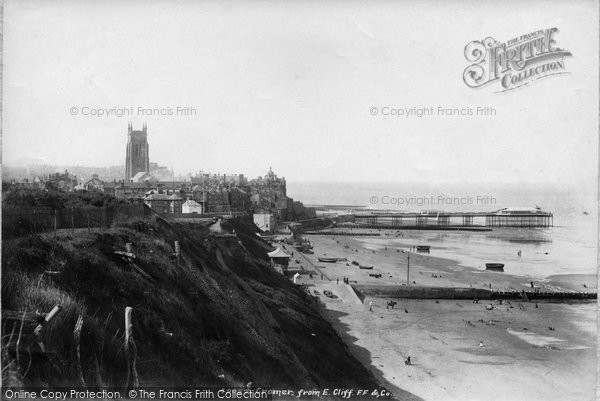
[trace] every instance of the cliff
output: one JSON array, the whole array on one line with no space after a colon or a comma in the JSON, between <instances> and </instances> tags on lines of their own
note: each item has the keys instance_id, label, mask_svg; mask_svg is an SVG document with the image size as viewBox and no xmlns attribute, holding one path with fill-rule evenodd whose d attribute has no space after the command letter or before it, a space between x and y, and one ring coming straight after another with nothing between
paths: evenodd
<instances>
[{"instance_id":1,"label":"cliff","mask_svg":"<svg viewBox=\"0 0 600 401\"><path fill-rule=\"evenodd\" d=\"M348 351L330 324L318 314L314 300L305 291L271 269L265 254L270 248L254 235L255 228L251 222L236 220L223 223L224 232L236 235L211 232L206 226L178 224L158 218L148 222L132 222L103 231L89 232L83 230L75 235L41 234L5 241L2 250L2 307L4 311L27 312L47 312L57 303L64 309L41 330L46 352L42 358L31 357L32 363L26 372L23 357L16 369L3 371L5 385L75 385L84 381L87 386L124 386L126 379L127 366L123 347L125 306L133 307L133 335L137 351L137 369L141 386L245 386L300 389L347 387L377 389L378 385L375 379ZM76 345L73 333L78 316L84 317L80 341L80 366L77 361ZM131 243L134 260L114 252L125 251L126 243ZM173 241L179 241L181 249L179 261L173 256ZM4 345L3 364L15 358ZM3 319L3 336L10 332L10 320Z\"/></svg>"}]
</instances>

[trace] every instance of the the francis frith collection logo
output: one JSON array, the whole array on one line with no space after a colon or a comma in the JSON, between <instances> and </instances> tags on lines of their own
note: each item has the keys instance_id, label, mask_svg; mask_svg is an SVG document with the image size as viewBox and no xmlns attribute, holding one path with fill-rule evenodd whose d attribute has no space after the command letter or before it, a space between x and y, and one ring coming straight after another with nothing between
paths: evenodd
<instances>
[{"instance_id":1,"label":"the francis frith collection logo","mask_svg":"<svg viewBox=\"0 0 600 401\"><path fill-rule=\"evenodd\" d=\"M463 77L465 84L472 88L478 88L495 83L499 83L501 92L518 88L531 83L536 80L554 75L567 73L565 63L565 58L571 56L570 52L557 46L555 36L558 31L558 28L551 28L522 35L508 41L501 43L490 37L480 41L472 41L465 46L464 55L471 64L464 70Z\"/></svg>"}]
</instances>

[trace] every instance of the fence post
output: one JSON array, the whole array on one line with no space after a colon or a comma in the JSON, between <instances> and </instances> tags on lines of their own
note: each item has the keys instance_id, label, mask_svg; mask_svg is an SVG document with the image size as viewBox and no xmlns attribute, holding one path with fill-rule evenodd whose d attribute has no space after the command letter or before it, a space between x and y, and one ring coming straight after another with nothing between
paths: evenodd
<instances>
[{"instance_id":1,"label":"fence post","mask_svg":"<svg viewBox=\"0 0 600 401\"><path fill-rule=\"evenodd\" d=\"M41 335L41 331L44 325L51 321L62 309L62 305L58 304L53 307L53 309L44 317L44 321L40 323L35 327L34 331L34 335L37 340L38 344L44 353L45 352L45 348L42 342Z\"/></svg>"},{"instance_id":2,"label":"fence post","mask_svg":"<svg viewBox=\"0 0 600 401\"><path fill-rule=\"evenodd\" d=\"M97 355L94 355L95 378L96 384L97 386L101 388L104 387L104 384L102 380L101 375L100 366L98 360Z\"/></svg>"},{"instance_id":3,"label":"fence post","mask_svg":"<svg viewBox=\"0 0 600 401\"><path fill-rule=\"evenodd\" d=\"M41 331L43 324L45 324L52 320L62 309L62 305L58 304L53 307L53 308L45 317L43 322L39 324L38 325L34 330L34 334L39 335Z\"/></svg>"},{"instance_id":4,"label":"fence post","mask_svg":"<svg viewBox=\"0 0 600 401\"><path fill-rule=\"evenodd\" d=\"M81 364L80 345L80 339L83 323L83 317L79 314L74 330L74 338L76 349L76 365L78 373L78 378L81 386L85 387L86 385L84 378Z\"/></svg>"},{"instance_id":5,"label":"fence post","mask_svg":"<svg viewBox=\"0 0 600 401\"><path fill-rule=\"evenodd\" d=\"M139 387L139 380L136 368L137 349L134 341L133 336L132 314L133 308L131 307L125 307L125 347L127 362L127 371L126 386L128 389L129 385L130 377L132 377L132 387L136 388Z\"/></svg>"}]
</instances>

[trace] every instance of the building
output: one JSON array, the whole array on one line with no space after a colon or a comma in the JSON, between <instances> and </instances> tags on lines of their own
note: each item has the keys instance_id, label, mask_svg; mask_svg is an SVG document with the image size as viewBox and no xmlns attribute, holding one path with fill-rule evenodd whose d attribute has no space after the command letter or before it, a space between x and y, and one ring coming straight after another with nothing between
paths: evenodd
<instances>
[{"instance_id":1,"label":"building","mask_svg":"<svg viewBox=\"0 0 600 401\"><path fill-rule=\"evenodd\" d=\"M92 178L83 184L83 188L87 191L100 191L100 192L104 191L104 182L98 178L98 174L93 174Z\"/></svg>"},{"instance_id":2,"label":"building","mask_svg":"<svg viewBox=\"0 0 600 401\"><path fill-rule=\"evenodd\" d=\"M134 175L130 180L130 181L134 183L147 182L156 182L158 181L154 176L149 173L144 171L145 172L139 172Z\"/></svg>"},{"instance_id":3,"label":"building","mask_svg":"<svg viewBox=\"0 0 600 401\"><path fill-rule=\"evenodd\" d=\"M274 232L276 225L276 220L274 215L266 213L258 213L253 215L253 220L255 224L261 231L266 232Z\"/></svg>"},{"instance_id":4,"label":"building","mask_svg":"<svg viewBox=\"0 0 600 401\"><path fill-rule=\"evenodd\" d=\"M239 212L245 212L249 209L251 204L250 197L247 191L237 187L234 187L229 190L229 203L232 211Z\"/></svg>"},{"instance_id":5,"label":"building","mask_svg":"<svg viewBox=\"0 0 600 401\"><path fill-rule=\"evenodd\" d=\"M146 192L147 192L157 187L148 182L144 182L136 183L120 181L121 182L110 182L104 183L104 192L112 195L118 198L125 198L131 200L138 200L142 199L146 196Z\"/></svg>"},{"instance_id":6,"label":"building","mask_svg":"<svg viewBox=\"0 0 600 401\"><path fill-rule=\"evenodd\" d=\"M277 201L286 199L286 182L284 177L278 178L270 167L269 170L264 178L260 177L254 179L249 182L251 203L255 210L266 212L274 211L277 207Z\"/></svg>"},{"instance_id":7,"label":"building","mask_svg":"<svg viewBox=\"0 0 600 401\"><path fill-rule=\"evenodd\" d=\"M49 175L48 179L46 183L46 187L53 188L62 191L73 191L75 187L79 184L76 176L69 173L65 170L64 174L58 173L53 174Z\"/></svg>"},{"instance_id":8,"label":"building","mask_svg":"<svg viewBox=\"0 0 600 401\"><path fill-rule=\"evenodd\" d=\"M271 252L267 253L271 261L271 266L277 271L283 274L288 270L289 260L293 257L287 253L280 247Z\"/></svg>"},{"instance_id":9,"label":"building","mask_svg":"<svg viewBox=\"0 0 600 401\"><path fill-rule=\"evenodd\" d=\"M170 210L171 200L168 195L157 193L149 195L144 198L144 203L152 209L158 213L165 214L169 213Z\"/></svg>"},{"instance_id":10,"label":"building","mask_svg":"<svg viewBox=\"0 0 600 401\"><path fill-rule=\"evenodd\" d=\"M149 173L159 181L172 181L174 178L174 174L172 170L165 166L161 166L154 162L150 162L150 168Z\"/></svg>"},{"instance_id":11,"label":"building","mask_svg":"<svg viewBox=\"0 0 600 401\"><path fill-rule=\"evenodd\" d=\"M178 195L174 193L168 196L169 202L169 212L178 214L182 213L182 202L183 204L182 198Z\"/></svg>"},{"instance_id":12,"label":"building","mask_svg":"<svg viewBox=\"0 0 600 401\"><path fill-rule=\"evenodd\" d=\"M193 213L202 214L203 212L203 208L202 204L190 199L187 200L187 201L182 204L182 213L187 214Z\"/></svg>"},{"instance_id":13,"label":"building","mask_svg":"<svg viewBox=\"0 0 600 401\"><path fill-rule=\"evenodd\" d=\"M133 130L130 122L128 128L128 139L126 151L126 181L129 182L138 172L150 172L149 153L149 147L147 139L147 127L145 123L142 130Z\"/></svg>"}]
</instances>

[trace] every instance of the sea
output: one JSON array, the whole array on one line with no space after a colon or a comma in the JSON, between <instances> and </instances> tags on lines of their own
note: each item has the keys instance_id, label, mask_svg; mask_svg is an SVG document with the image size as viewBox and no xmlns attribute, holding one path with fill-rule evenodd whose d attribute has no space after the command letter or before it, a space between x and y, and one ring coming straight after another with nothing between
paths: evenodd
<instances>
[{"instance_id":1,"label":"sea","mask_svg":"<svg viewBox=\"0 0 600 401\"><path fill-rule=\"evenodd\" d=\"M397 211L492 211L507 207L539 207L554 214L554 226L549 228L495 228L490 232L404 231L402 237L370 238L361 239L367 248L377 248L429 244L432 250L432 255L453 260L464 266L485 270L485 263L496 262L505 264L505 272L532 278L543 278L554 275L575 274L598 274L598 212L597 189L595 185L542 185L522 183L516 184L446 184L343 182L287 182L287 195L308 205L344 205L349 210L359 207Z\"/></svg>"}]
</instances>

